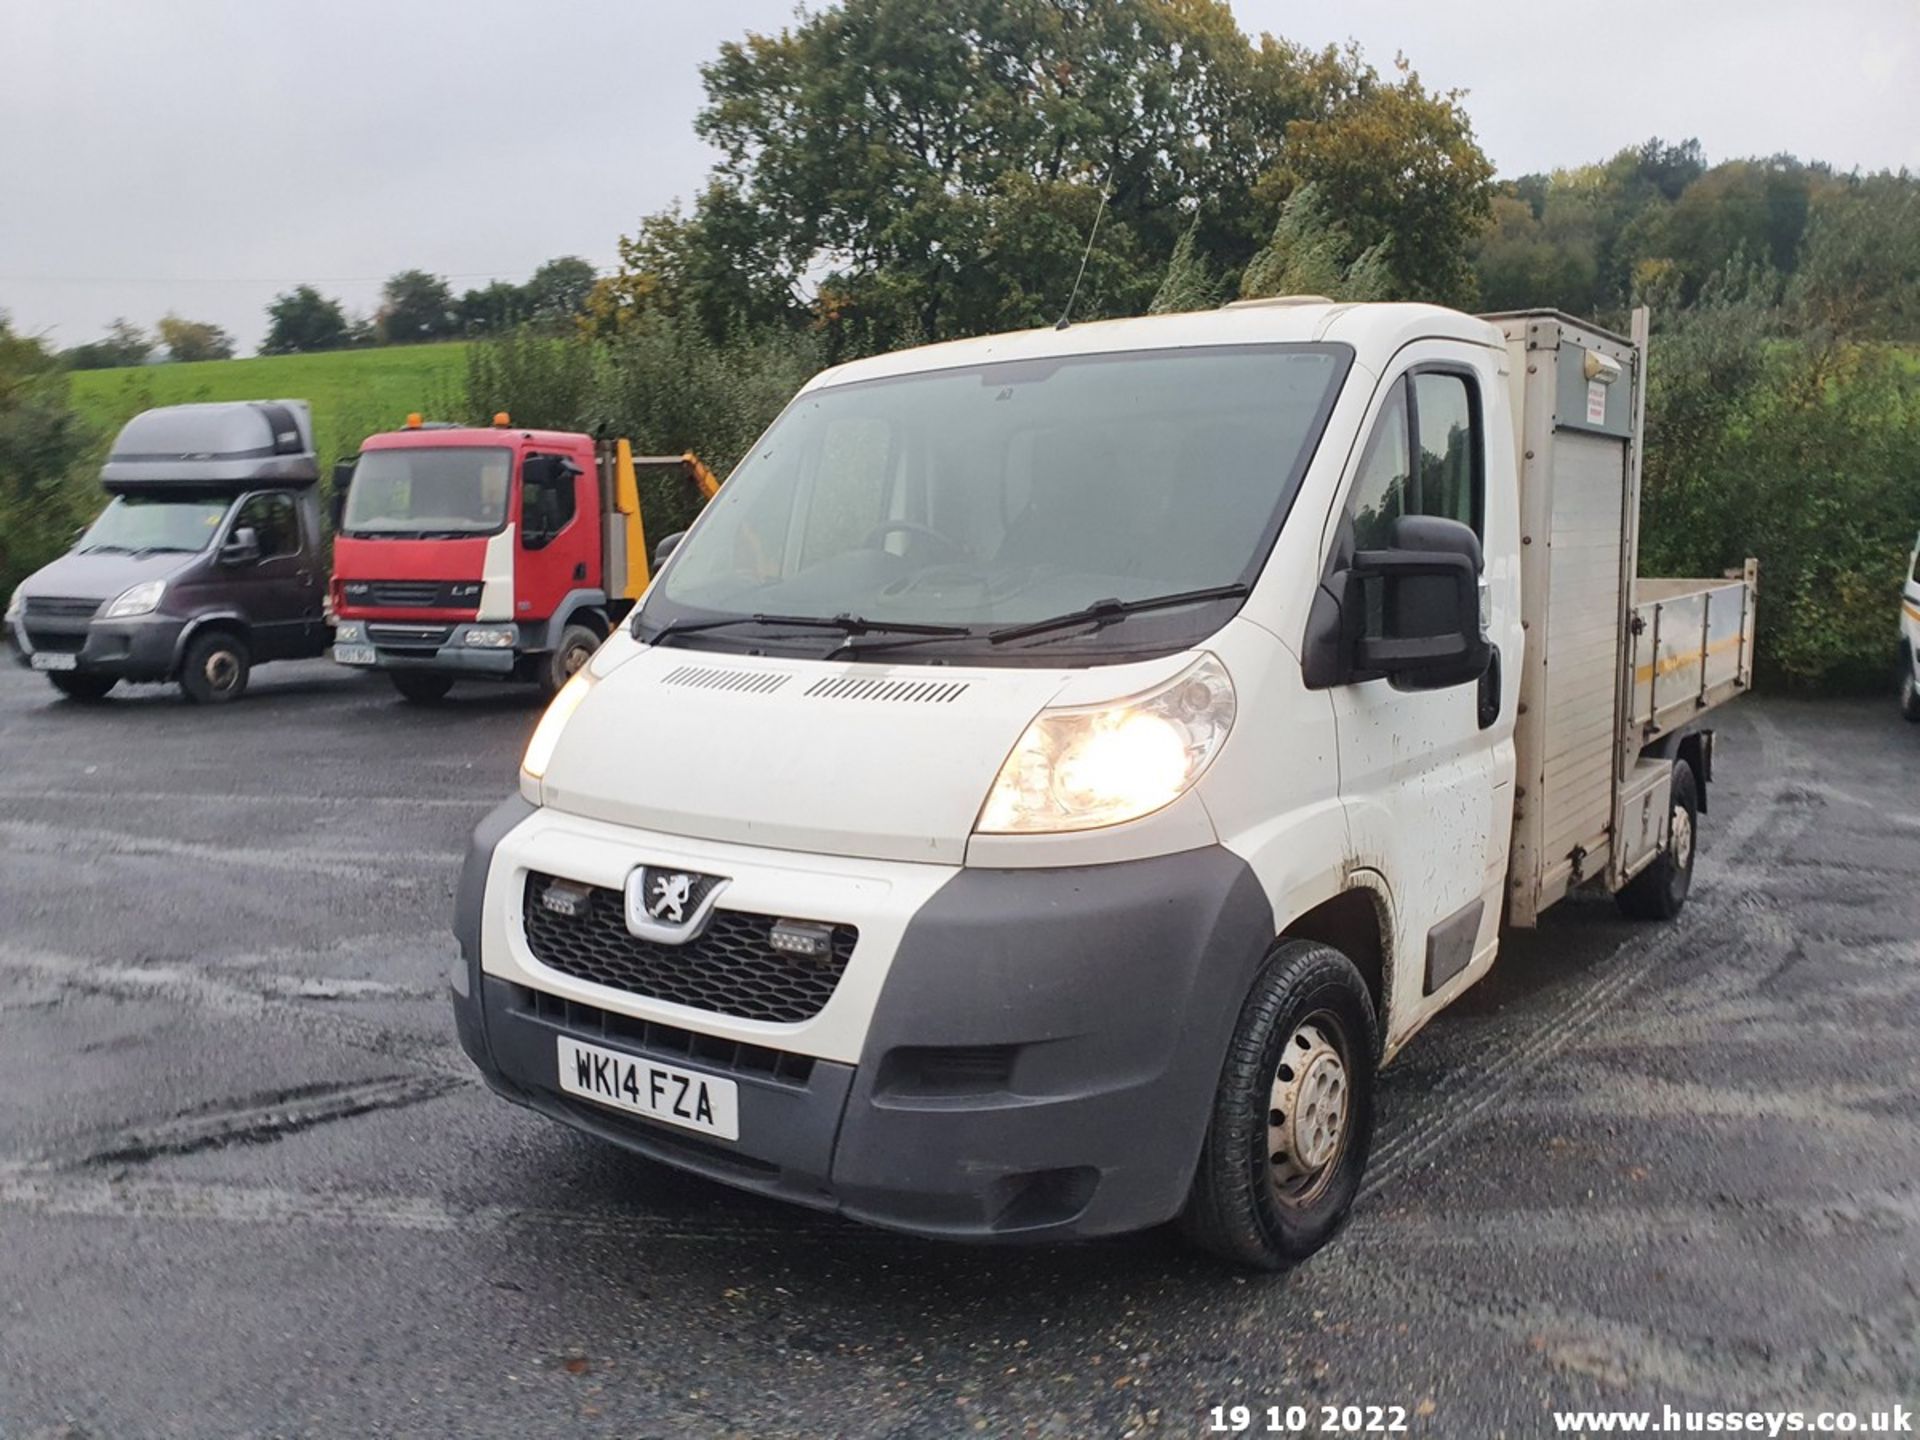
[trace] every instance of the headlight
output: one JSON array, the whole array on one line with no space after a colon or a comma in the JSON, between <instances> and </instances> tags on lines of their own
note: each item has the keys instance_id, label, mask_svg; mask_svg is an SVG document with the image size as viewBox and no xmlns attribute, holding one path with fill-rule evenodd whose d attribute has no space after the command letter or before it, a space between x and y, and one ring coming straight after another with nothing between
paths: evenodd
<instances>
[{"instance_id":1,"label":"headlight","mask_svg":"<svg viewBox=\"0 0 1920 1440\"><path fill-rule=\"evenodd\" d=\"M147 614L156 608L164 594L165 582L157 580L142 583L129 588L108 604L102 614L103 619L123 618Z\"/></svg>"},{"instance_id":2,"label":"headlight","mask_svg":"<svg viewBox=\"0 0 1920 1440\"><path fill-rule=\"evenodd\" d=\"M516 644L517 632L513 626L495 627L474 627L467 629L464 635L464 644L471 647L510 649Z\"/></svg>"},{"instance_id":3,"label":"headlight","mask_svg":"<svg viewBox=\"0 0 1920 1440\"><path fill-rule=\"evenodd\" d=\"M354 644L365 643L366 638L363 621L344 621L336 625L334 639L336 644Z\"/></svg>"},{"instance_id":4,"label":"headlight","mask_svg":"<svg viewBox=\"0 0 1920 1440\"><path fill-rule=\"evenodd\" d=\"M595 682L589 671L583 669L574 674L557 694L540 720L527 746L522 767L525 774L535 780L543 778L567 723Z\"/></svg>"},{"instance_id":5,"label":"headlight","mask_svg":"<svg viewBox=\"0 0 1920 1440\"><path fill-rule=\"evenodd\" d=\"M975 829L982 833L1043 833L1096 828L1134 819L1165 807L1191 787L1216 754L1231 728L1236 708L1234 689L1223 665L1207 655L1172 680L1152 690L1106 705L1045 710L1032 722L1004 764L984 804Z\"/></svg>"}]
</instances>

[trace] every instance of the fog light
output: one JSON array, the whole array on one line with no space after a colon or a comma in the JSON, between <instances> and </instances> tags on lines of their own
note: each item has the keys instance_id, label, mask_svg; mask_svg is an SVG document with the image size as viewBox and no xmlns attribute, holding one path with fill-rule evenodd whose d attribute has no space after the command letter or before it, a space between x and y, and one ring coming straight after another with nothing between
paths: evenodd
<instances>
[{"instance_id":1,"label":"fog light","mask_svg":"<svg viewBox=\"0 0 1920 1440\"><path fill-rule=\"evenodd\" d=\"M335 644L360 644L366 641L364 623L356 621L346 621L335 625Z\"/></svg>"},{"instance_id":2,"label":"fog light","mask_svg":"<svg viewBox=\"0 0 1920 1440\"><path fill-rule=\"evenodd\" d=\"M825 959L830 956L832 947L832 931L830 926L818 923L783 919L776 921L770 933L769 944L774 950L810 959Z\"/></svg>"},{"instance_id":3,"label":"fog light","mask_svg":"<svg viewBox=\"0 0 1920 1440\"><path fill-rule=\"evenodd\" d=\"M515 628L509 627L473 627L466 630L464 637L464 644L475 647L507 649L513 647L517 638Z\"/></svg>"}]
</instances>

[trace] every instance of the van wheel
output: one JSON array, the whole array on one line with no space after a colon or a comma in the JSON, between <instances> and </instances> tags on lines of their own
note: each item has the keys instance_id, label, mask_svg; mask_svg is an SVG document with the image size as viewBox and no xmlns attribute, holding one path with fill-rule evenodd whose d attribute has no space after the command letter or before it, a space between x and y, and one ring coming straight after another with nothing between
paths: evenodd
<instances>
[{"instance_id":1,"label":"van wheel","mask_svg":"<svg viewBox=\"0 0 1920 1440\"><path fill-rule=\"evenodd\" d=\"M1902 716L1909 721L1920 722L1920 682L1916 682L1914 656L1903 648L1902 655L1902 674L1900 694L1900 707Z\"/></svg>"},{"instance_id":2,"label":"van wheel","mask_svg":"<svg viewBox=\"0 0 1920 1440\"><path fill-rule=\"evenodd\" d=\"M200 633L189 644L183 659L179 683L187 699L198 704L224 704L238 699L246 690L250 675L250 653L244 639L228 630Z\"/></svg>"},{"instance_id":3,"label":"van wheel","mask_svg":"<svg viewBox=\"0 0 1920 1440\"><path fill-rule=\"evenodd\" d=\"M596 629L587 624L571 623L564 628L559 643L548 658L542 673L542 688L548 697L555 695L573 675L588 663L604 638Z\"/></svg>"},{"instance_id":4,"label":"van wheel","mask_svg":"<svg viewBox=\"0 0 1920 1440\"><path fill-rule=\"evenodd\" d=\"M434 704L444 700L452 688L453 680L447 676L421 671L388 671L388 676L394 688L403 699L412 704Z\"/></svg>"},{"instance_id":5,"label":"van wheel","mask_svg":"<svg viewBox=\"0 0 1920 1440\"><path fill-rule=\"evenodd\" d=\"M1371 1144L1377 1031L1373 1004L1364 981L1348 957L1322 943L1291 941L1280 944L1265 961L1239 1016L1215 1097L1212 1115L1180 1226L1188 1241L1236 1265L1281 1271L1307 1258L1328 1241L1341 1225L1357 1194Z\"/></svg>"},{"instance_id":6,"label":"van wheel","mask_svg":"<svg viewBox=\"0 0 1920 1440\"><path fill-rule=\"evenodd\" d=\"M97 703L104 700L117 684L115 677L73 672L49 673L48 678L53 687L64 696L81 703Z\"/></svg>"},{"instance_id":7,"label":"van wheel","mask_svg":"<svg viewBox=\"0 0 1920 1440\"><path fill-rule=\"evenodd\" d=\"M1671 791L1671 812L1668 841L1658 857L1617 893L1616 900L1621 911L1631 918L1666 921L1678 916L1689 894L1697 846L1698 791L1692 766L1683 760L1674 763Z\"/></svg>"}]
</instances>

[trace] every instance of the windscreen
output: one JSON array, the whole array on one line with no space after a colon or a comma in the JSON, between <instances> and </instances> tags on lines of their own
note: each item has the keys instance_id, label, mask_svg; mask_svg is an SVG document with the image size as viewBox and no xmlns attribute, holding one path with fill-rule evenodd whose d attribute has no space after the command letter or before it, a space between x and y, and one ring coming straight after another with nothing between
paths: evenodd
<instances>
[{"instance_id":1,"label":"windscreen","mask_svg":"<svg viewBox=\"0 0 1920 1440\"><path fill-rule=\"evenodd\" d=\"M76 553L101 552L149 553L154 552L197 553L210 545L233 500L231 495L189 496L173 495L117 495L88 528L76 547Z\"/></svg>"},{"instance_id":2,"label":"windscreen","mask_svg":"<svg viewBox=\"0 0 1920 1440\"><path fill-rule=\"evenodd\" d=\"M676 555L647 606L643 627L730 614L777 613L989 628L1034 621L1106 599L1132 600L1249 581L1257 572L1317 440L1350 356L1343 346L1219 346L994 364L825 388L797 398L732 475Z\"/></svg>"},{"instance_id":3,"label":"windscreen","mask_svg":"<svg viewBox=\"0 0 1920 1440\"><path fill-rule=\"evenodd\" d=\"M355 469L341 526L343 533L364 537L388 535L415 538L441 538L494 533L506 520L513 452L505 448L467 446L463 447L375 449L362 452Z\"/></svg>"}]
</instances>

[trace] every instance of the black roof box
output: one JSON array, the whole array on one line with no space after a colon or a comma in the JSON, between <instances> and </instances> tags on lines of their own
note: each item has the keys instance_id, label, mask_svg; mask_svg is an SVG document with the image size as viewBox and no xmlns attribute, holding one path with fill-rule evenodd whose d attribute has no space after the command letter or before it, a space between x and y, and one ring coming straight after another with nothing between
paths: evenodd
<instances>
[{"instance_id":1,"label":"black roof box","mask_svg":"<svg viewBox=\"0 0 1920 1440\"><path fill-rule=\"evenodd\" d=\"M319 477L309 403L301 399L175 405L147 410L131 418L118 434L101 473L102 483L111 493L156 488L244 487L263 484L309 486Z\"/></svg>"}]
</instances>

